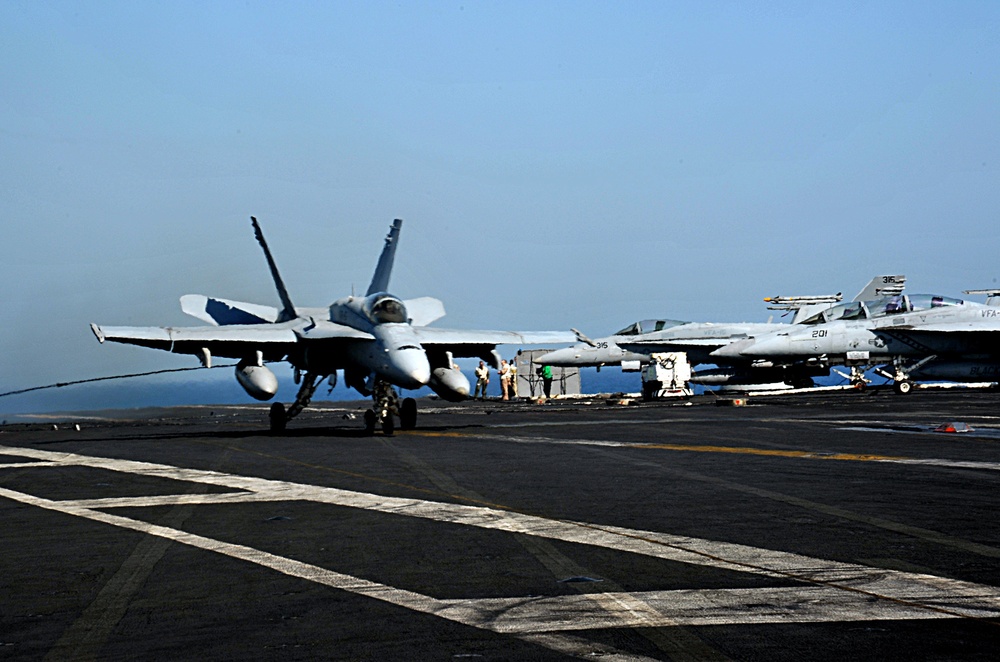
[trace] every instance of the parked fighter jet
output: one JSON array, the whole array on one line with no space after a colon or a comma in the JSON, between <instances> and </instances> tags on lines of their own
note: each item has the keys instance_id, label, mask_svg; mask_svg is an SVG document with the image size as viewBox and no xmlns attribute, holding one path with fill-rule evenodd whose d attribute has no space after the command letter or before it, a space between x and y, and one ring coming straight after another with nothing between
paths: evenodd
<instances>
[{"instance_id":1,"label":"parked fighter jet","mask_svg":"<svg viewBox=\"0 0 1000 662\"><path fill-rule=\"evenodd\" d=\"M387 292L402 220L393 221L366 295L341 298L326 308L296 308L291 301L256 219L251 218L256 237L264 253L281 303L282 309L197 295L182 296L182 310L214 326L170 328L154 327L91 327L99 342L112 341L198 356L204 366L210 366L213 355L239 359L235 378L251 397L266 401L277 395L278 381L265 362L288 361L295 369L296 384L302 382L295 400L288 410L277 401L271 408L271 429L280 430L307 405L319 383L328 376L334 384L339 370L343 370L346 385L374 398L375 408L366 412L365 421L369 432L379 423L387 433L393 430L396 393L392 386L413 389L426 385L446 400L458 401L469 397L469 380L453 365L453 357L478 357L498 367L501 360L496 345L571 342L571 334L560 332L524 332L438 329L425 326L444 315L442 302L428 297L403 301ZM399 410L401 428L412 428L416 421L416 402L408 397Z\"/></svg>"},{"instance_id":2,"label":"parked fighter jet","mask_svg":"<svg viewBox=\"0 0 1000 662\"><path fill-rule=\"evenodd\" d=\"M909 393L915 380L996 381L1000 375L1000 308L942 296L926 295L890 295L879 300L841 304L813 316L795 327L764 334L717 349L711 355L721 360L752 360L780 367L848 365L852 368L851 381L863 388L863 368L886 364L890 368L896 392Z\"/></svg>"},{"instance_id":3,"label":"parked fighter jet","mask_svg":"<svg viewBox=\"0 0 1000 662\"><path fill-rule=\"evenodd\" d=\"M802 387L812 385L812 377L827 374L828 370L819 370L807 367L764 369L752 367L752 362L744 359L717 360L712 353L722 346L757 335L788 328L788 323L700 323L671 320L645 320L633 324L608 337L591 340L577 330L573 330L580 342L570 347L552 351L534 359L538 363L559 366L601 366L627 362L648 363L652 353L685 352L691 365L710 363L724 364L717 368L695 372L690 382L707 385L752 384L783 382ZM843 298L839 293L834 295L771 297L764 299L772 310L795 311L791 324L797 324L807 317L836 304ZM905 276L900 275L874 277L856 296L855 301L879 296L883 293L900 293L905 285Z\"/></svg>"}]
</instances>

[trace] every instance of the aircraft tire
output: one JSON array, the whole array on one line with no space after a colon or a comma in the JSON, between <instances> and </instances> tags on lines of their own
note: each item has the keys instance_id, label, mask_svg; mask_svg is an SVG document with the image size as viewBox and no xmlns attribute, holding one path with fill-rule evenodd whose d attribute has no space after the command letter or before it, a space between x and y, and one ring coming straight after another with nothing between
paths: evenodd
<instances>
[{"instance_id":1,"label":"aircraft tire","mask_svg":"<svg viewBox=\"0 0 1000 662\"><path fill-rule=\"evenodd\" d=\"M269 414L270 432L279 434L285 431L287 422L287 418L285 406L280 402L274 402L270 408Z\"/></svg>"},{"instance_id":2,"label":"aircraft tire","mask_svg":"<svg viewBox=\"0 0 1000 662\"><path fill-rule=\"evenodd\" d=\"M376 427L376 413L371 409L367 409L364 414L365 434L369 436L373 435Z\"/></svg>"},{"instance_id":3,"label":"aircraft tire","mask_svg":"<svg viewBox=\"0 0 1000 662\"><path fill-rule=\"evenodd\" d=\"M865 392L868 386L865 381L858 381L853 383L853 388L859 392Z\"/></svg>"},{"instance_id":4,"label":"aircraft tire","mask_svg":"<svg viewBox=\"0 0 1000 662\"><path fill-rule=\"evenodd\" d=\"M393 414L389 414L383 418L382 423L382 430L384 435L388 436L392 436L394 433L394 428L395 426Z\"/></svg>"},{"instance_id":5,"label":"aircraft tire","mask_svg":"<svg viewBox=\"0 0 1000 662\"><path fill-rule=\"evenodd\" d=\"M411 398L406 398L401 402L400 413L400 430L410 430L416 428L417 414L417 407L415 399Z\"/></svg>"},{"instance_id":6,"label":"aircraft tire","mask_svg":"<svg viewBox=\"0 0 1000 662\"><path fill-rule=\"evenodd\" d=\"M896 393L904 395L910 393L913 387L913 383L907 380L903 380L895 383L894 385L894 389Z\"/></svg>"}]
</instances>

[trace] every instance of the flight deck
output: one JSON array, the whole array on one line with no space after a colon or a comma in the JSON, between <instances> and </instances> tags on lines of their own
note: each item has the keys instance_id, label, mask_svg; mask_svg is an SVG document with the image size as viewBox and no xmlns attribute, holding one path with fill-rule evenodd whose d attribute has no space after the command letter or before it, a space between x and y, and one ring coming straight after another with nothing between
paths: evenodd
<instances>
[{"instance_id":1,"label":"flight deck","mask_svg":"<svg viewBox=\"0 0 1000 662\"><path fill-rule=\"evenodd\" d=\"M0 509L5 527L0 549L0 657L6 660L134 659L687 660L995 659L1000 632L1000 393L987 390L916 391L906 396L874 391L749 398L746 406L721 407L708 396L675 402L636 403L602 398L532 403L421 401L417 430L365 437L361 418L369 403L314 403L279 436L268 432L267 405L171 408L56 416L0 426ZM964 423L969 432L934 432L940 425Z\"/></svg>"}]
</instances>

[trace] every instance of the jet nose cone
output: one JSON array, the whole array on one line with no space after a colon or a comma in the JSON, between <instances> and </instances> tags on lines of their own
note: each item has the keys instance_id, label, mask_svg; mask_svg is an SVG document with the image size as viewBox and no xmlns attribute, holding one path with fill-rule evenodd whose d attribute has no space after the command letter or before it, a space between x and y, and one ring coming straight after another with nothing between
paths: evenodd
<instances>
[{"instance_id":1,"label":"jet nose cone","mask_svg":"<svg viewBox=\"0 0 1000 662\"><path fill-rule=\"evenodd\" d=\"M400 387L411 389L415 389L425 385L430 381L431 369L426 356L423 352L418 350L407 349L395 352L393 363L395 380Z\"/></svg>"},{"instance_id":2,"label":"jet nose cone","mask_svg":"<svg viewBox=\"0 0 1000 662\"><path fill-rule=\"evenodd\" d=\"M558 366L571 361L578 357L579 351L572 347L549 351L540 356L534 358L533 362L542 365L553 365Z\"/></svg>"},{"instance_id":3,"label":"jet nose cone","mask_svg":"<svg viewBox=\"0 0 1000 662\"><path fill-rule=\"evenodd\" d=\"M709 354L714 357L735 359L742 358L746 356L745 352L755 345L756 341L752 338L741 340L720 347Z\"/></svg>"}]
</instances>

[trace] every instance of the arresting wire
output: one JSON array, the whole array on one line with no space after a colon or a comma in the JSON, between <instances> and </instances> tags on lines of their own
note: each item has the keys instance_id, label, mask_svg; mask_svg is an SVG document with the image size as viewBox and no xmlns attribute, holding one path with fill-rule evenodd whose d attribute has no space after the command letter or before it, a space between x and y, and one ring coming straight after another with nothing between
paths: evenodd
<instances>
[{"instance_id":1,"label":"arresting wire","mask_svg":"<svg viewBox=\"0 0 1000 662\"><path fill-rule=\"evenodd\" d=\"M202 366L183 368L165 369L147 372L110 376L99 377L51 384L42 386L38 386L1 393L0 398L14 395L18 395L37 391L95 382L146 376L169 373L173 373L220 368L232 368L238 364L224 364L222 365L214 365L208 368Z\"/></svg>"}]
</instances>

